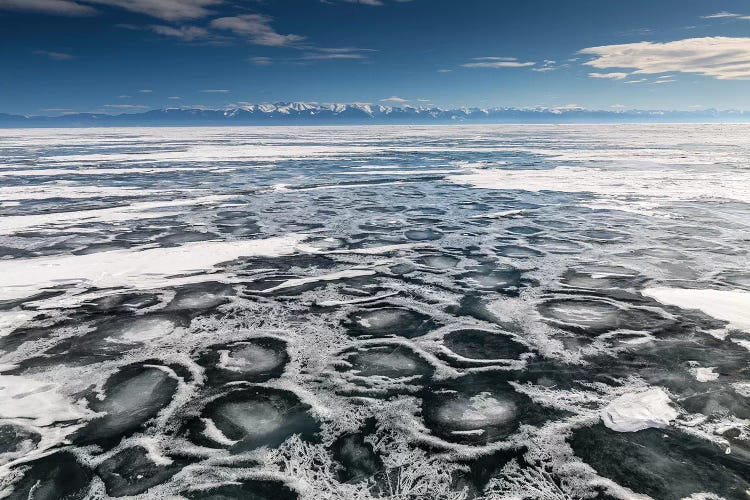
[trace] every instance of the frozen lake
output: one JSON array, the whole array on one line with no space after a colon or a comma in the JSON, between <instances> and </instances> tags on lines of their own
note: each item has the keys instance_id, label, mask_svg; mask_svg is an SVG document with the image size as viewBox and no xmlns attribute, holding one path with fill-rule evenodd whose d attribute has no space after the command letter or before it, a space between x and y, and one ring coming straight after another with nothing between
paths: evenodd
<instances>
[{"instance_id":1,"label":"frozen lake","mask_svg":"<svg viewBox=\"0 0 750 500\"><path fill-rule=\"evenodd\" d=\"M610 126L530 126L189 128L0 130L0 496L16 499L96 498L419 499L581 498L748 499L750 487L750 125L616 125Z\"/></svg>"}]
</instances>

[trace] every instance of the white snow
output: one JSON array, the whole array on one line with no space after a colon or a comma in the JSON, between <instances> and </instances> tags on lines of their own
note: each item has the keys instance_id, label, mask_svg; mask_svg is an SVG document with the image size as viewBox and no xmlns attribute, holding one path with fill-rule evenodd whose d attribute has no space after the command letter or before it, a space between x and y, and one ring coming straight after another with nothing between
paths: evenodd
<instances>
[{"instance_id":1,"label":"white snow","mask_svg":"<svg viewBox=\"0 0 750 500\"><path fill-rule=\"evenodd\" d=\"M86 417L88 413L83 405L75 403L61 392L58 384L45 382L22 376L0 375L0 418L11 419L22 419L31 421L34 425L45 426L58 422L72 421Z\"/></svg>"},{"instance_id":2,"label":"white snow","mask_svg":"<svg viewBox=\"0 0 750 500\"><path fill-rule=\"evenodd\" d=\"M707 382L717 380L719 376L719 374L713 371L717 368L715 367L697 367L691 370L691 372L695 377L697 381L702 382Z\"/></svg>"},{"instance_id":3,"label":"white snow","mask_svg":"<svg viewBox=\"0 0 750 500\"><path fill-rule=\"evenodd\" d=\"M217 264L234 260L241 257L290 255L298 250L297 245L306 238L302 235L292 234L286 236L255 240L194 242L171 248L156 248L137 251L129 250L119 250L83 255L69 255L0 261L0 274L3 285L0 291L0 300L9 300L31 296L42 290L62 285L81 285L100 288L119 287L149 289L185 282L204 281L205 277L178 279L173 277L190 273L199 273L203 276L212 271Z\"/></svg>"},{"instance_id":4,"label":"white snow","mask_svg":"<svg viewBox=\"0 0 750 500\"><path fill-rule=\"evenodd\" d=\"M750 332L750 292L739 290L689 289L673 288L648 288L642 291L643 295L650 297L664 304L676 306L683 309L697 309L712 317L728 322L731 328Z\"/></svg>"},{"instance_id":5,"label":"white snow","mask_svg":"<svg viewBox=\"0 0 750 500\"><path fill-rule=\"evenodd\" d=\"M671 421L678 417L678 413L670 405L671 400L662 388L653 387L645 390L623 394L612 401L603 409L601 415L604 425L613 430L620 432L634 432L649 428L662 428L668 426Z\"/></svg>"},{"instance_id":6,"label":"white snow","mask_svg":"<svg viewBox=\"0 0 750 500\"><path fill-rule=\"evenodd\" d=\"M750 201L750 171L736 171L728 176L726 171L707 168L653 168L633 167L627 168L558 167L551 169L515 169L473 170L468 173L450 176L445 179L458 184L465 184L476 188L510 190L538 191L552 191L572 193L589 193L610 198L641 197L647 199L650 207L661 201L675 201L713 199L728 199L746 202Z\"/></svg>"},{"instance_id":7,"label":"white snow","mask_svg":"<svg viewBox=\"0 0 750 500\"><path fill-rule=\"evenodd\" d=\"M129 323L126 327L116 333L116 336L123 341L128 342L144 342L168 335L175 331L175 324L167 318L138 318Z\"/></svg>"},{"instance_id":8,"label":"white snow","mask_svg":"<svg viewBox=\"0 0 750 500\"><path fill-rule=\"evenodd\" d=\"M117 222L142 219L155 218L178 215L180 211L159 211L161 210L194 205L217 203L231 198L231 196L208 196L204 197L161 201L139 202L117 207L66 212L56 212L33 215L24 215L0 217L0 234L11 234L21 230L39 227L63 227L67 225L82 223L105 222Z\"/></svg>"},{"instance_id":9,"label":"white snow","mask_svg":"<svg viewBox=\"0 0 750 500\"><path fill-rule=\"evenodd\" d=\"M510 210L504 211L477 215L470 218L474 219L490 219L513 218L521 218L526 211L521 209L516 210Z\"/></svg>"},{"instance_id":10,"label":"white snow","mask_svg":"<svg viewBox=\"0 0 750 500\"><path fill-rule=\"evenodd\" d=\"M8 335L38 314L36 311L16 310L11 310L9 311L0 311L0 337Z\"/></svg>"},{"instance_id":11,"label":"white snow","mask_svg":"<svg viewBox=\"0 0 750 500\"><path fill-rule=\"evenodd\" d=\"M376 274L374 270L366 270L352 269L323 275L310 277L289 279L273 287L263 290L264 293L269 293L291 288L294 288L308 284L322 282L342 280L344 279L356 277L369 276Z\"/></svg>"}]
</instances>

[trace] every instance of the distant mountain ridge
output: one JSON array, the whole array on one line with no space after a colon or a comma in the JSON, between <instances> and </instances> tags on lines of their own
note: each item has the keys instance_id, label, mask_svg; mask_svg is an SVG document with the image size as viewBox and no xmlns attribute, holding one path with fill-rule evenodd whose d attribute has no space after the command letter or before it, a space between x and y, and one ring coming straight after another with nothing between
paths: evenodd
<instances>
[{"instance_id":1,"label":"distant mountain ridge","mask_svg":"<svg viewBox=\"0 0 750 500\"><path fill-rule=\"evenodd\" d=\"M571 107L555 108L472 108L444 109L436 107L408 106L395 107L357 103L327 104L296 102L254 104L220 109L190 108L166 108L134 113L111 114L99 113L78 113L55 116L27 116L0 113L0 127L98 127L127 126L215 126L248 125L305 125L432 124L573 123L625 123L632 122L659 123L682 122L750 122L750 112L707 110L691 111L633 110L623 111L589 110Z\"/></svg>"}]
</instances>

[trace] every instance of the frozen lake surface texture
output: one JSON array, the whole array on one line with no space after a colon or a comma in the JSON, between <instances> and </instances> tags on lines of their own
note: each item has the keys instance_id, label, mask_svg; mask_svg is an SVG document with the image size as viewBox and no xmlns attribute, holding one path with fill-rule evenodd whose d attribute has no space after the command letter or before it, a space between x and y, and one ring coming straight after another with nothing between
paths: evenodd
<instances>
[{"instance_id":1,"label":"frozen lake surface texture","mask_svg":"<svg viewBox=\"0 0 750 500\"><path fill-rule=\"evenodd\" d=\"M193 499L643 499L750 499L750 125L518 126L0 130L0 499L180 498Z\"/></svg>"}]
</instances>

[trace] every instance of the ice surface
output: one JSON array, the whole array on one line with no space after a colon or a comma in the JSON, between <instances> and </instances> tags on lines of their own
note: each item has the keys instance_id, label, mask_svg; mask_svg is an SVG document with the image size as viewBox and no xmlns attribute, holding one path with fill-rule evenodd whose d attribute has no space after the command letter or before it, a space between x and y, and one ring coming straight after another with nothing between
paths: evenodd
<instances>
[{"instance_id":1,"label":"ice surface","mask_svg":"<svg viewBox=\"0 0 750 500\"><path fill-rule=\"evenodd\" d=\"M499 498L745 498L750 487L750 415L748 303L750 129L747 125L457 126L445 127L277 127L37 130L0 130L0 495L12 498L290 498L492 500Z\"/></svg>"},{"instance_id":2,"label":"ice surface","mask_svg":"<svg viewBox=\"0 0 750 500\"><path fill-rule=\"evenodd\" d=\"M317 430L317 424L309 414L309 407L301 403L293 394L283 391L264 389L249 389L232 392L213 402L204 412L204 419L200 425L204 430L202 435L218 445L229 446L235 451L240 452L263 446L277 446L290 436L294 434L310 435Z\"/></svg>"},{"instance_id":3,"label":"ice surface","mask_svg":"<svg viewBox=\"0 0 750 500\"><path fill-rule=\"evenodd\" d=\"M105 385L103 399L93 398L88 405L101 416L90 422L88 426L80 431L77 440L83 442L98 442L116 439L122 435L136 430L147 421L157 415L162 408L169 404L176 389L177 381L164 370L158 367L146 366L130 366L112 376Z\"/></svg>"},{"instance_id":4,"label":"ice surface","mask_svg":"<svg viewBox=\"0 0 750 500\"><path fill-rule=\"evenodd\" d=\"M105 483L107 492L112 497L132 496L146 492L151 488L168 480L186 464L167 459L165 463L155 463L151 458L148 450L142 447L138 447L128 448L107 459L98 466L96 471Z\"/></svg>"}]
</instances>

